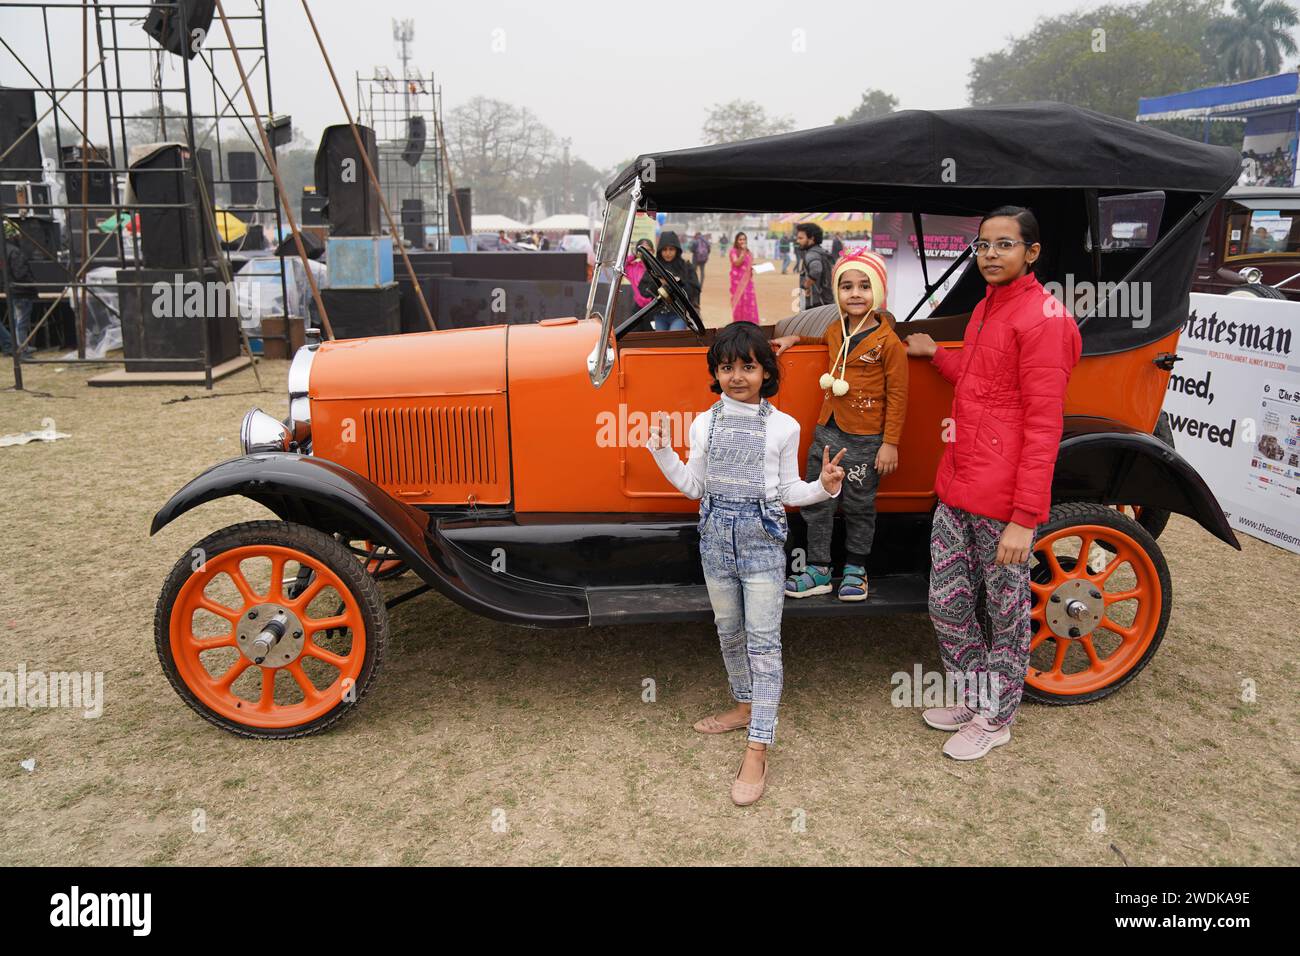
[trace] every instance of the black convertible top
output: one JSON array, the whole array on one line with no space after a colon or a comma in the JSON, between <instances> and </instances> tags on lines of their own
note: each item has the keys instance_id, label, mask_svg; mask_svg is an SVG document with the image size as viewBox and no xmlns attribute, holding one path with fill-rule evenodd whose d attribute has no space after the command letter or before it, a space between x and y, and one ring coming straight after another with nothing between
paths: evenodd
<instances>
[{"instance_id":1,"label":"black convertible top","mask_svg":"<svg viewBox=\"0 0 1300 956\"><path fill-rule=\"evenodd\" d=\"M1046 102L1010 106L929 111L905 110L881 117L732 143L641 155L606 188L606 199L613 198L641 173L643 195L653 209L696 212L905 211L960 214L985 210L1024 190L1079 189L1119 192L1161 190L1211 195L1238 176L1241 158L1235 149L1206 145L1139 124L1078 107Z\"/></svg>"}]
</instances>

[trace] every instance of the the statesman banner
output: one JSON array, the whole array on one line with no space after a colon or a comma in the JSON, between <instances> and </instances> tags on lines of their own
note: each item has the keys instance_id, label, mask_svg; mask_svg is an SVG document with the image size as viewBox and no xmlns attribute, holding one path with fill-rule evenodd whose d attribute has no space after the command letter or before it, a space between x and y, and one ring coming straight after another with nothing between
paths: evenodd
<instances>
[{"instance_id":1,"label":"the statesman banner","mask_svg":"<svg viewBox=\"0 0 1300 956\"><path fill-rule=\"evenodd\" d=\"M1178 343L1179 360L1170 379L1164 409L1168 413L1176 448L1206 480L1235 529L1300 554L1300 303L1244 297L1192 294L1190 314Z\"/></svg>"}]
</instances>

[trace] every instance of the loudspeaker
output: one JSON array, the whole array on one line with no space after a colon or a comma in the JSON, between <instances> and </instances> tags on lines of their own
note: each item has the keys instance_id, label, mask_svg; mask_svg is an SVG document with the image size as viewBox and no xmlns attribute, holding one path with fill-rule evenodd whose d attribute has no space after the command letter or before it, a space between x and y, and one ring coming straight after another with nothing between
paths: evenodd
<instances>
[{"instance_id":1,"label":"loudspeaker","mask_svg":"<svg viewBox=\"0 0 1300 956\"><path fill-rule=\"evenodd\" d=\"M187 167L192 162L189 150L179 145L169 145L160 148L131 165L129 176L134 195L143 206L171 205L177 208L141 208L139 212L141 257L146 268L155 269L177 268L198 268L215 250L204 218L211 215L210 209L202 212L193 175ZM199 176L211 165L210 151L200 149L197 161ZM209 173L205 186L211 196L211 179Z\"/></svg>"},{"instance_id":2,"label":"loudspeaker","mask_svg":"<svg viewBox=\"0 0 1300 956\"><path fill-rule=\"evenodd\" d=\"M191 60L203 44L215 13L215 0L155 0L142 28L163 47L174 54L182 55Z\"/></svg>"},{"instance_id":3,"label":"loudspeaker","mask_svg":"<svg viewBox=\"0 0 1300 956\"><path fill-rule=\"evenodd\" d=\"M464 187L455 190L447 194L447 212L448 234L455 236L467 236L472 234L472 197L470 188ZM459 213L456 209L459 200Z\"/></svg>"},{"instance_id":4,"label":"loudspeaker","mask_svg":"<svg viewBox=\"0 0 1300 956\"><path fill-rule=\"evenodd\" d=\"M0 88L0 155L10 149L23 133L36 124L35 90L27 89ZM0 180L40 182L43 177L39 132L34 130L0 163Z\"/></svg>"},{"instance_id":5,"label":"loudspeaker","mask_svg":"<svg viewBox=\"0 0 1300 956\"><path fill-rule=\"evenodd\" d=\"M108 206L112 201L112 182L109 162L103 149L91 146L86 151L87 206ZM80 145L62 147L60 158L60 168L63 174L67 204L79 206L82 202L82 149Z\"/></svg>"},{"instance_id":6,"label":"loudspeaker","mask_svg":"<svg viewBox=\"0 0 1300 956\"><path fill-rule=\"evenodd\" d=\"M370 179L350 127L344 124L328 127L324 130L315 161L315 183L317 194L326 198L325 216L331 226L332 235L353 236L378 235L380 206L378 195ZM378 170L378 155L375 134L369 127L357 126L358 131L373 168Z\"/></svg>"},{"instance_id":7,"label":"loudspeaker","mask_svg":"<svg viewBox=\"0 0 1300 956\"><path fill-rule=\"evenodd\" d=\"M398 334L402 331L399 286L395 283L388 286L371 289L321 289L321 298L330 320L334 336L339 339Z\"/></svg>"},{"instance_id":8,"label":"loudspeaker","mask_svg":"<svg viewBox=\"0 0 1300 956\"><path fill-rule=\"evenodd\" d=\"M250 151L231 151L227 156L228 170L230 185L230 201L232 206L257 206L259 199L259 187L257 171L257 153Z\"/></svg>"},{"instance_id":9,"label":"loudspeaker","mask_svg":"<svg viewBox=\"0 0 1300 956\"><path fill-rule=\"evenodd\" d=\"M408 131L407 140L402 153L403 160L409 165L413 167L417 166L425 148L426 132L425 119L421 116L415 115L407 118Z\"/></svg>"},{"instance_id":10,"label":"loudspeaker","mask_svg":"<svg viewBox=\"0 0 1300 956\"><path fill-rule=\"evenodd\" d=\"M117 275L124 355L127 371L182 371L202 370L205 335L209 362L215 366L236 357L240 348L238 321L233 304L226 297L208 294L208 284L221 281L219 274L213 271L163 269L118 270ZM218 314L184 315L187 304L201 301L204 313L213 304ZM168 289L157 302L152 286L160 281ZM193 295L191 283L197 284L203 295ZM181 362L161 362L157 359L185 359Z\"/></svg>"},{"instance_id":11,"label":"loudspeaker","mask_svg":"<svg viewBox=\"0 0 1300 956\"><path fill-rule=\"evenodd\" d=\"M424 205L422 199L402 199L401 214L401 222L403 233L403 238L414 248L419 249L425 247L424 218Z\"/></svg>"},{"instance_id":12,"label":"loudspeaker","mask_svg":"<svg viewBox=\"0 0 1300 956\"><path fill-rule=\"evenodd\" d=\"M15 223L20 232L19 241L20 247L30 259L40 259L48 261L55 261L60 247L60 227L58 222L48 217L23 217L9 220Z\"/></svg>"},{"instance_id":13,"label":"loudspeaker","mask_svg":"<svg viewBox=\"0 0 1300 956\"><path fill-rule=\"evenodd\" d=\"M305 187L301 197L300 214L300 225L309 225L318 226L325 225L324 210L327 204L327 199L314 192L309 192Z\"/></svg>"}]
</instances>

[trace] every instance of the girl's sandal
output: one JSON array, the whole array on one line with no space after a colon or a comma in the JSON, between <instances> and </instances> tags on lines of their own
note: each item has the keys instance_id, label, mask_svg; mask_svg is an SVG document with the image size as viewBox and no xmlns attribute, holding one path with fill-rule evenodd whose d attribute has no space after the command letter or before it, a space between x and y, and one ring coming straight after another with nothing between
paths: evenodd
<instances>
[{"instance_id":1,"label":"girl's sandal","mask_svg":"<svg viewBox=\"0 0 1300 956\"><path fill-rule=\"evenodd\" d=\"M843 574L838 592L838 596L841 601L851 602L862 601L868 597L868 589L866 571L864 567L855 565L847 565Z\"/></svg>"},{"instance_id":2,"label":"girl's sandal","mask_svg":"<svg viewBox=\"0 0 1300 956\"><path fill-rule=\"evenodd\" d=\"M709 715L693 724L694 729L699 732L709 734L717 734L747 728L749 723L747 717L743 722L731 724L721 721L714 715Z\"/></svg>"}]
</instances>

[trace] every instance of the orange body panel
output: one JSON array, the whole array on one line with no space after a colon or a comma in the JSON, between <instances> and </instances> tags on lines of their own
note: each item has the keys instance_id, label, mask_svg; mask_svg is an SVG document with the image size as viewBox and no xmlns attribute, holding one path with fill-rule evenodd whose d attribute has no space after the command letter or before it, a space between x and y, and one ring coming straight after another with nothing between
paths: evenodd
<instances>
[{"instance_id":1,"label":"orange body panel","mask_svg":"<svg viewBox=\"0 0 1300 956\"><path fill-rule=\"evenodd\" d=\"M587 360L599 333L599 323L587 320L458 330L333 343L322 346L311 379L314 452L370 477L395 495L413 504L513 503L517 512L691 512L698 506L667 484L647 451L633 443L643 440L654 412L668 412L673 426L673 444L682 457L691 419L714 403L703 347L622 347L606 383L595 389L588 378ZM1065 414L1103 416L1150 432L1158 416L1169 374L1152 364L1157 354L1176 350L1178 333L1130 352L1082 359L1071 379ZM944 421L951 413L952 388L928 361L912 359L909 404L898 472L881 482L877 500L879 511L925 512L934 505L933 481L943 446ZM801 345L782 355L783 385L773 404L798 420L802 428L800 463L807 454L823 394L816 380L826 368L825 348Z\"/></svg>"},{"instance_id":2,"label":"orange body panel","mask_svg":"<svg viewBox=\"0 0 1300 956\"><path fill-rule=\"evenodd\" d=\"M505 367L506 327L490 327L337 341L321 345L313 365L310 384L313 454L336 462L371 479L399 499L415 504L430 503L496 505L510 502L509 427Z\"/></svg>"}]
</instances>

